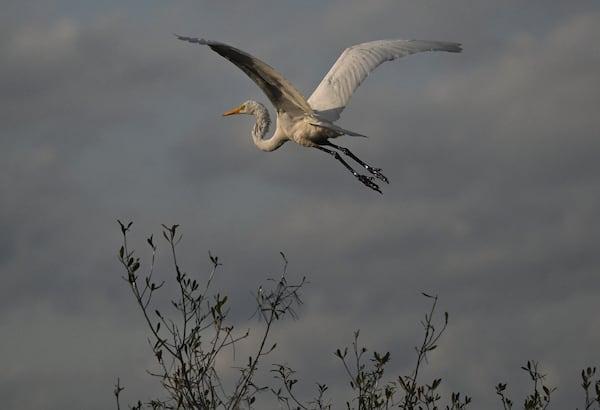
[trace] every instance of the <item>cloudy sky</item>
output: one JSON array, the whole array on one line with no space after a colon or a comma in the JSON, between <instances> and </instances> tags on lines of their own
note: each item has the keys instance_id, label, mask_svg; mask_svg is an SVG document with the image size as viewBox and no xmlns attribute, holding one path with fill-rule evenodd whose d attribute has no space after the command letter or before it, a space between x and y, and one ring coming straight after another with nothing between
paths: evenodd
<instances>
[{"instance_id":1,"label":"cloudy sky","mask_svg":"<svg viewBox=\"0 0 600 410\"><path fill-rule=\"evenodd\" d=\"M180 224L184 235L179 255L184 269L202 280L210 271L209 250L224 262L216 281L217 289L232 296L232 313L242 328L260 326L250 315L251 290L282 271L281 250L287 255L289 279L309 278L298 320L282 323L274 335L280 346L271 361L284 361L298 370L305 390L312 390L316 381L329 384L338 407L342 407L346 386L343 369L331 352L350 343L357 328L368 348L392 352L390 375L408 374L421 335L419 321L429 306L421 291L440 295L439 307L450 313L450 326L426 368L426 377L442 377L445 391L460 391L474 397L473 408L500 408L493 385L504 380L514 401L521 403L528 383L520 367L527 359L538 360L550 386L557 386L555 408L583 407L578 375L583 366L600 365L600 187L600 4L596 1L556 2L530 1L408 1L204 2L119 1L87 2L64 0L27 2L7 0L0 18L0 278L0 352L2 359L0 394L5 409L114 408L112 390L117 376L125 386L124 403L157 396L156 384L144 373L154 365L141 316L124 282L116 256L121 240L116 219L135 222L130 243L146 258L145 237L160 233L160 224ZM338 124L371 138L337 140L383 171L390 180L382 196L362 186L340 164L321 152L288 144L270 155L255 149L250 138L251 117L222 118L221 113L248 99L267 100L242 72L207 48L178 42L173 33L217 39L251 52L280 71L307 96L346 46L379 38L413 38L462 42L463 54L421 53L378 68L356 93ZM159 240L159 275L171 276L165 243Z\"/></svg>"}]
</instances>

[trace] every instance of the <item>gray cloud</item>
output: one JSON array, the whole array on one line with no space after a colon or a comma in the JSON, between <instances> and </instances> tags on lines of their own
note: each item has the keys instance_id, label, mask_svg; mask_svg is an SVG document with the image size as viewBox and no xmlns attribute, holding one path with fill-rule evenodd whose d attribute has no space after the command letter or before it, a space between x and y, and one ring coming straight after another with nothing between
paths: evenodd
<instances>
[{"instance_id":1,"label":"gray cloud","mask_svg":"<svg viewBox=\"0 0 600 410\"><path fill-rule=\"evenodd\" d=\"M280 251L287 253L290 277L307 275L310 279L299 321L284 323L275 336L280 342L275 358L298 368L309 391L313 379L330 384L335 396L345 391L341 368L330 353L351 340L352 331L359 327L369 348L392 351L395 373L407 372L419 334L418 322L427 307L419 292L440 293L442 309L450 311L451 325L425 374L444 377L445 387L475 396L475 408L495 406L494 383L512 381L515 400L522 398L524 379L518 369L525 359L539 359L551 382L559 384L555 406L568 407L580 399L577 374L581 366L592 365L600 338L597 314L598 279L598 164L599 54L595 51L600 17L593 2L570 7L544 4L544 16L518 2L478 4L414 3L403 5L384 1L343 7L332 1L316 12L303 6L282 5L268 10L262 1L229 6L140 9L119 8L64 10L67 4L31 14L11 4L19 21L3 23L0 50L6 61L0 68L1 143L0 268L4 279L1 317L8 330L0 345L8 371L1 376L2 394L10 408L64 408L65 401L79 408L106 408L112 406L112 385L120 374L129 400L148 397L156 390L143 371L152 365L140 317L127 293L115 255L121 241L115 219L135 220L132 246L145 253L144 236L159 232L159 223L183 224L182 265L198 277L208 272L208 249L225 261L215 284L241 302L233 308L236 322L247 319L251 301L250 290L281 271ZM359 90L342 117L341 126L370 134L369 140L345 138L339 141L365 160L383 168L391 181L382 197L367 190L333 160L322 153L288 144L271 155L255 150L250 139L251 118L223 119L220 113L249 98L266 100L244 74L208 49L177 43L171 32L226 40L267 60L307 94L345 46L368 39L399 36L463 41L464 54L427 53L382 66ZM167 254L161 246L158 275L169 275ZM315 23L307 32L305 20Z\"/></svg>"}]
</instances>

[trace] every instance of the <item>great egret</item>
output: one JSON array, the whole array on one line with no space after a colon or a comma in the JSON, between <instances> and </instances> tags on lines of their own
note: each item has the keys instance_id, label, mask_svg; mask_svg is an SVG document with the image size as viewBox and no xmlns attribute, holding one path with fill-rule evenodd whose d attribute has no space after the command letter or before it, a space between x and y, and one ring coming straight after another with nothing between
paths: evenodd
<instances>
[{"instance_id":1,"label":"great egret","mask_svg":"<svg viewBox=\"0 0 600 410\"><path fill-rule=\"evenodd\" d=\"M381 169L372 167L361 160L346 148L332 143L328 140L342 135L365 136L336 126L333 122L337 120L354 92L371 71L384 62L422 51L435 51L462 52L460 43L436 41L408 40L378 40L355 45L346 49L334 64L310 97L306 99L279 73L263 61L241 50L220 42L176 35L179 40L207 46L236 65L258 85L277 110L276 132L269 138L264 138L269 129L270 117L267 109L261 103L250 100L223 114L225 116L236 114L248 114L256 116L256 120L252 133L253 142L260 150L271 152L290 140L302 146L316 148L333 156L340 162L360 181L368 187L380 193L380 189L373 177L359 174L340 156L339 151L355 161L381 181L388 183L388 179L381 173Z\"/></svg>"}]
</instances>

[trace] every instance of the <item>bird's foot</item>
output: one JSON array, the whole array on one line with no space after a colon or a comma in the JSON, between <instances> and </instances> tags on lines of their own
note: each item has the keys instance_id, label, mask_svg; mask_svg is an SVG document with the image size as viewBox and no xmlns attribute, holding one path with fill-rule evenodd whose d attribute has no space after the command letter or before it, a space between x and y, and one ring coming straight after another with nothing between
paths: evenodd
<instances>
[{"instance_id":1,"label":"bird's foot","mask_svg":"<svg viewBox=\"0 0 600 410\"><path fill-rule=\"evenodd\" d=\"M379 187L373 180L375 178L367 176L358 174L356 176L359 181L360 181L366 186L382 194L382 192Z\"/></svg>"},{"instance_id":2,"label":"bird's foot","mask_svg":"<svg viewBox=\"0 0 600 410\"><path fill-rule=\"evenodd\" d=\"M379 168L374 168L370 166L368 166L365 168L377 178L382 181L389 184L389 182L388 178L381 173L381 169Z\"/></svg>"}]
</instances>

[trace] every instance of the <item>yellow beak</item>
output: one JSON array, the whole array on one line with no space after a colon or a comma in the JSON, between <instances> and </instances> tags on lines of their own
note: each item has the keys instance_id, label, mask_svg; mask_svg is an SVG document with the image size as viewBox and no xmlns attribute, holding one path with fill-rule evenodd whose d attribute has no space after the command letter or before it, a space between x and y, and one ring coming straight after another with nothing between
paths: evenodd
<instances>
[{"instance_id":1,"label":"yellow beak","mask_svg":"<svg viewBox=\"0 0 600 410\"><path fill-rule=\"evenodd\" d=\"M223 116L227 116L235 114L239 114L243 106L239 106L231 110L224 113L223 112Z\"/></svg>"}]
</instances>

